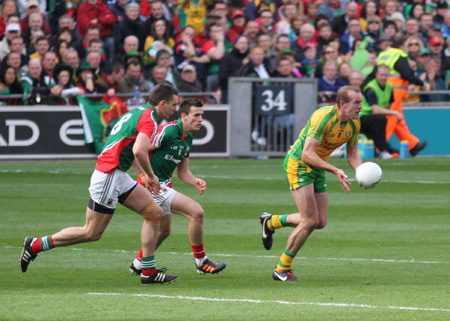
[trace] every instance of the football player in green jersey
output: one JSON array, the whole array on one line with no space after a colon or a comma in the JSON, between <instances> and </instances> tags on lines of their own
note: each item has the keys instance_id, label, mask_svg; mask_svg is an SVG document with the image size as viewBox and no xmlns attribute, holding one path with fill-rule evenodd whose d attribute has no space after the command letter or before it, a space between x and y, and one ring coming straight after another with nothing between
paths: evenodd
<instances>
[{"instance_id":1,"label":"football player in green jersey","mask_svg":"<svg viewBox=\"0 0 450 321\"><path fill-rule=\"evenodd\" d=\"M203 118L203 105L200 100L187 98L180 106L179 111L180 118L159 128L150 148L150 164L160 181L161 188L158 194L152 194L155 201L163 210L160 232L157 242L157 247L169 236L171 228L172 213L180 214L189 219L188 228L188 234L196 264L196 271L201 274L215 274L225 269L226 264L213 262L206 255L203 242L203 226L204 210L196 201L172 188L172 174L177 168L177 175L184 183L192 185L200 191L200 196L206 189L205 181L193 175L189 168L189 156L193 141L192 132L200 130ZM140 274L142 266L142 248L129 268L133 274ZM145 173L139 173L139 182L144 185L149 181Z\"/></svg>"},{"instance_id":2,"label":"football player in green jersey","mask_svg":"<svg viewBox=\"0 0 450 321\"><path fill-rule=\"evenodd\" d=\"M148 161L148 149L154 136L157 132L159 122L164 119L168 119L176 110L178 102L178 91L172 86L168 84L159 84L150 94L148 103L123 115L113 128L102 152L98 158L96 167L92 175L89 189L90 198L86 212L86 224L81 227L69 227L54 234L38 238L26 237L20 259L21 272L26 272L30 262L36 258L38 253L54 248L99 240L111 220L118 202L144 217L141 233L141 240L143 251L141 283L146 284L158 283L163 284L175 281L178 276L166 274L164 269L156 269L154 253L156 246L163 211L154 201L148 192L159 193L159 179L154 173ZM145 172L149 178L145 188L137 183L127 172L131 165L137 172Z\"/></svg>"},{"instance_id":3,"label":"football player in green jersey","mask_svg":"<svg viewBox=\"0 0 450 321\"><path fill-rule=\"evenodd\" d=\"M344 86L337 91L337 105L324 107L315 111L300 134L298 139L292 146L285 159L284 166L286 177L290 186L291 193L299 213L280 215L273 215L265 212L259 217L262 225L262 238L264 247L268 250L272 247L274 229L290 226L294 227L278 264L271 275L275 281L299 281L292 272L291 267L295 257L311 233L316 229L321 229L325 227L328 213L328 204L325 171L335 174L346 194L350 192L348 177L343 170L338 168L326 162L330 155L335 149L346 143L348 162L354 170L362 163L357 147L360 124L358 117L362 107L362 96L360 88L356 86Z\"/></svg>"}]
</instances>

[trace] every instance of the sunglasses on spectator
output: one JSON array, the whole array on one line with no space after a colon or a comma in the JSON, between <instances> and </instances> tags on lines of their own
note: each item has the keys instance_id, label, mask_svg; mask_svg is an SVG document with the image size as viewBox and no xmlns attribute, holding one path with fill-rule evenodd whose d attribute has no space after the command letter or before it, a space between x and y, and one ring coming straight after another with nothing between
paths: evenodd
<instances>
[{"instance_id":1,"label":"sunglasses on spectator","mask_svg":"<svg viewBox=\"0 0 450 321\"><path fill-rule=\"evenodd\" d=\"M325 51L325 54L328 54L335 53L335 51Z\"/></svg>"},{"instance_id":2,"label":"sunglasses on spectator","mask_svg":"<svg viewBox=\"0 0 450 321\"><path fill-rule=\"evenodd\" d=\"M369 24L379 24L379 22L377 21L370 21Z\"/></svg>"},{"instance_id":3,"label":"sunglasses on spectator","mask_svg":"<svg viewBox=\"0 0 450 321\"><path fill-rule=\"evenodd\" d=\"M419 43L412 43L408 44L409 47L414 46L419 46Z\"/></svg>"}]
</instances>

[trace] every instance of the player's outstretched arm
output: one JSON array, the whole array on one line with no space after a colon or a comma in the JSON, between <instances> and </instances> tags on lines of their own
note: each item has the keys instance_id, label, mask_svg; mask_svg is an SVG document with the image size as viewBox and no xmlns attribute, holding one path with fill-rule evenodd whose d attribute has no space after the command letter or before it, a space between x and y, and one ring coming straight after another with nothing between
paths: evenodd
<instances>
[{"instance_id":1,"label":"player's outstretched arm","mask_svg":"<svg viewBox=\"0 0 450 321\"><path fill-rule=\"evenodd\" d=\"M352 170L356 170L357 167L362 164L362 160L358 152L358 147L357 145L353 146L350 146L348 143L347 146L347 158L349 165L354 169Z\"/></svg>"},{"instance_id":2,"label":"player's outstretched arm","mask_svg":"<svg viewBox=\"0 0 450 321\"><path fill-rule=\"evenodd\" d=\"M206 182L203 180L194 176L190 170L189 167L189 158L184 158L180 164L178 166L177 171L177 175L184 183L188 184L193 185L200 191L200 195L202 195L206 189Z\"/></svg>"}]
</instances>

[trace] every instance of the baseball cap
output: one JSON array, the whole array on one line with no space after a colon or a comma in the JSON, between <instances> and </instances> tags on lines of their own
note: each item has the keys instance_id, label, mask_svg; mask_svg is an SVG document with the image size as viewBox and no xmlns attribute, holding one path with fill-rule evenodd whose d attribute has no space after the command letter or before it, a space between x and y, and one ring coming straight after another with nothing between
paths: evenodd
<instances>
[{"instance_id":1,"label":"baseball cap","mask_svg":"<svg viewBox=\"0 0 450 321\"><path fill-rule=\"evenodd\" d=\"M280 51L280 56L285 55L289 55L294 56L295 53L294 52L292 49L286 48L288 49L284 49Z\"/></svg>"},{"instance_id":2,"label":"baseball cap","mask_svg":"<svg viewBox=\"0 0 450 321\"><path fill-rule=\"evenodd\" d=\"M437 9L447 9L448 7L446 0L440 0L438 4L437 5Z\"/></svg>"},{"instance_id":3,"label":"baseball cap","mask_svg":"<svg viewBox=\"0 0 450 321\"><path fill-rule=\"evenodd\" d=\"M428 48L424 47L420 49L419 54L420 55L429 55L429 51Z\"/></svg>"},{"instance_id":4,"label":"baseball cap","mask_svg":"<svg viewBox=\"0 0 450 321\"><path fill-rule=\"evenodd\" d=\"M429 45L433 46L434 45L443 45L444 43L444 42L443 38L439 37L434 37L429 40Z\"/></svg>"},{"instance_id":5,"label":"baseball cap","mask_svg":"<svg viewBox=\"0 0 450 321\"><path fill-rule=\"evenodd\" d=\"M21 28L19 24L10 24L6 26L6 32L13 32L15 31L20 33L21 32Z\"/></svg>"},{"instance_id":6,"label":"baseball cap","mask_svg":"<svg viewBox=\"0 0 450 321\"><path fill-rule=\"evenodd\" d=\"M437 22L433 22L430 27L431 30L439 30L440 32L441 28L441 24L440 24Z\"/></svg>"},{"instance_id":7,"label":"baseball cap","mask_svg":"<svg viewBox=\"0 0 450 321\"><path fill-rule=\"evenodd\" d=\"M196 72L196 70L194 66L190 64L188 64L184 66L182 70L182 72L188 72L186 71Z\"/></svg>"},{"instance_id":8,"label":"baseball cap","mask_svg":"<svg viewBox=\"0 0 450 321\"><path fill-rule=\"evenodd\" d=\"M232 19L234 19L236 17L243 17L244 15L243 11L241 10L234 10L232 14Z\"/></svg>"},{"instance_id":9,"label":"baseball cap","mask_svg":"<svg viewBox=\"0 0 450 321\"><path fill-rule=\"evenodd\" d=\"M378 39L377 43L379 43L383 41L392 41L392 37L385 33L383 33L383 35L382 33Z\"/></svg>"},{"instance_id":10,"label":"baseball cap","mask_svg":"<svg viewBox=\"0 0 450 321\"><path fill-rule=\"evenodd\" d=\"M309 41L311 42L306 43L303 48L313 47L317 47L319 45L315 42L313 41Z\"/></svg>"},{"instance_id":11,"label":"baseball cap","mask_svg":"<svg viewBox=\"0 0 450 321\"><path fill-rule=\"evenodd\" d=\"M36 0L29 0L26 6L26 8L28 8L33 7L31 6L39 7L39 2Z\"/></svg>"}]
</instances>

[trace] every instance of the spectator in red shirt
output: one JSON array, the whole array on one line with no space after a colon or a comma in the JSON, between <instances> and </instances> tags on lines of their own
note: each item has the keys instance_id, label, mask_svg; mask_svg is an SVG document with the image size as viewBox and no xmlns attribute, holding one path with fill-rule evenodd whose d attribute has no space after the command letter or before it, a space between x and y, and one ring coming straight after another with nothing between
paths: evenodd
<instances>
[{"instance_id":1,"label":"spectator in red shirt","mask_svg":"<svg viewBox=\"0 0 450 321\"><path fill-rule=\"evenodd\" d=\"M47 21L45 21L44 16L45 18L45 13L40 12L39 2L36 0L31 0L27 2L26 11L26 15L20 22L21 29L23 33L28 30L29 26L29 20L32 14L34 13L38 13L41 15L42 19L42 30L47 34L51 34L51 28Z\"/></svg>"},{"instance_id":2,"label":"spectator in red shirt","mask_svg":"<svg viewBox=\"0 0 450 321\"><path fill-rule=\"evenodd\" d=\"M243 34L245 29L245 19L243 11L239 10L235 10L232 14L231 19L232 26L229 28L227 32L229 41L234 44L236 39L238 36Z\"/></svg>"},{"instance_id":3,"label":"spectator in red shirt","mask_svg":"<svg viewBox=\"0 0 450 321\"><path fill-rule=\"evenodd\" d=\"M99 84L103 86L109 88L113 88L116 92L120 82L124 79L125 74L125 70L123 65L119 62L113 62L99 78L97 82Z\"/></svg>"},{"instance_id":4,"label":"spectator in red shirt","mask_svg":"<svg viewBox=\"0 0 450 321\"><path fill-rule=\"evenodd\" d=\"M1 35L2 37L5 32L6 28L6 20L7 20L9 16L14 15L16 12L16 4L14 0L5 0L2 5L1 9L0 24L0 37Z\"/></svg>"},{"instance_id":5,"label":"spectator in red shirt","mask_svg":"<svg viewBox=\"0 0 450 321\"><path fill-rule=\"evenodd\" d=\"M116 20L115 16L111 12L107 6L102 1L96 0L88 0L79 5L77 12L77 25L79 30L80 36L84 38L86 35L87 28L91 26L98 26L100 29L100 36L105 48L107 49L109 59L112 60L114 56L114 40L112 36L112 28Z\"/></svg>"}]
</instances>

